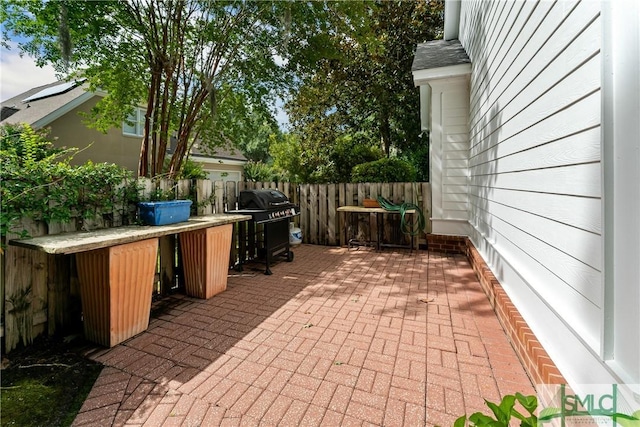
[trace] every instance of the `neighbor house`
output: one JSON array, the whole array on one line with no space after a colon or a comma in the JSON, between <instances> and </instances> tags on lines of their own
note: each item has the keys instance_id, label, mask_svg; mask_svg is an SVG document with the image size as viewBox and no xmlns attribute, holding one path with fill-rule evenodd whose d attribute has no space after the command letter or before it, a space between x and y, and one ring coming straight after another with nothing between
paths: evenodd
<instances>
[{"instance_id":1,"label":"neighbor house","mask_svg":"<svg viewBox=\"0 0 640 427\"><path fill-rule=\"evenodd\" d=\"M104 94L100 92L90 92L82 82L71 81L69 82L58 82L34 88L1 103L1 124L10 123L26 123L37 129L42 128L50 128L50 136L55 140L54 144L70 148L74 147L80 149L72 160L72 164L81 164L89 161L114 163L137 172L141 140L144 123L144 109L136 108L129 118L128 122L123 122L121 127L109 129L105 134L85 126L83 114L88 114ZM241 181L243 177L243 167L247 160L241 153L226 149L219 149L209 155L195 147L190 156L196 163L201 163L209 179Z\"/></svg>"},{"instance_id":2,"label":"neighbor house","mask_svg":"<svg viewBox=\"0 0 640 427\"><path fill-rule=\"evenodd\" d=\"M433 233L466 237L471 251L477 251L495 279L493 287L505 293L507 302L499 303L505 328L514 330L513 342L536 382L567 382L578 391L586 384L626 384L638 397L640 380L640 8L636 0L625 1L445 1L445 39L418 45L413 66L414 83L420 87L423 128L430 132Z\"/></svg>"}]
</instances>

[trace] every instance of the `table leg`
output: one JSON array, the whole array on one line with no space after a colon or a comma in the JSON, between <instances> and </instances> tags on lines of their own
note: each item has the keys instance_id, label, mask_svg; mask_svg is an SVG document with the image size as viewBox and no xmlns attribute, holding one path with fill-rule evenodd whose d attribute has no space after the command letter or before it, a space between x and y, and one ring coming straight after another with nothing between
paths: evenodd
<instances>
[{"instance_id":1,"label":"table leg","mask_svg":"<svg viewBox=\"0 0 640 427\"><path fill-rule=\"evenodd\" d=\"M226 290L229 264L229 252L231 245L232 223L204 229L186 232L180 234L182 252L185 275L185 288L187 295L199 298L206 299Z\"/></svg>"},{"instance_id":2,"label":"table leg","mask_svg":"<svg viewBox=\"0 0 640 427\"><path fill-rule=\"evenodd\" d=\"M78 253L76 257L84 321L85 337L89 340L108 347L112 347L125 340L147 329L149 322L152 294L158 253L158 239L154 238L141 241Z\"/></svg>"}]
</instances>

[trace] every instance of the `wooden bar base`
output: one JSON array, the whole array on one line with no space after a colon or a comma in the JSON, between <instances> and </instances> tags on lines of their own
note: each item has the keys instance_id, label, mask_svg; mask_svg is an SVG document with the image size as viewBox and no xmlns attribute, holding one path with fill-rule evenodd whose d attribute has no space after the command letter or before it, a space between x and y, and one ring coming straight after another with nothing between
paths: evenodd
<instances>
[{"instance_id":1,"label":"wooden bar base","mask_svg":"<svg viewBox=\"0 0 640 427\"><path fill-rule=\"evenodd\" d=\"M187 295L204 299L208 299L226 290L229 265L229 255L231 244L233 225L227 224L220 226L181 233L180 238L185 280L185 290Z\"/></svg>"},{"instance_id":2,"label":"wooden bar base","mask_svg":"<svg viewBox=\"0 0 640 427\"><path fill-rule=\"evenodd\" d=\"M76 254L84 321L84 332L87 339L105 346L111 347L147 329L149 322L153 284L157 259L158 239L155 238Z\"/></svg>"}]
</instances>

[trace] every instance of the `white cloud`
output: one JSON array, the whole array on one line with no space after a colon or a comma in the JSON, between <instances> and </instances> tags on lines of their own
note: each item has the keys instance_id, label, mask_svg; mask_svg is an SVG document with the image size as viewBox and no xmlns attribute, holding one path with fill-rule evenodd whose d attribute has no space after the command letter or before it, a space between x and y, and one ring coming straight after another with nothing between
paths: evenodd
<instances>
[{"instance_id":1,"label":"white cloud","mask_svg":"<svg viewBox=\"0 0 640 427\"><path fill-rule=\"evenodd\" d=\"M25 91L34 87L54 82L57 80L55 70L50 66L41 67L36 66L34 59L26 55L21 58L19 54L19 50L15 44L11 44L11 49L9 50L4 47L0 47L0 100L4 101Z\"/></svg>"}]
</instances>

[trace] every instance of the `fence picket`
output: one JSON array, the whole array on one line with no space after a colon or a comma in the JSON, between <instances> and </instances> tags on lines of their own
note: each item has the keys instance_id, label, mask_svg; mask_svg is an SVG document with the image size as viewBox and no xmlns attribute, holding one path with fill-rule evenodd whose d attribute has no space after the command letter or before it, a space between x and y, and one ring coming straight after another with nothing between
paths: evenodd
<instances>
[{"instance_id":1,"label":"fence picket","mask_svg":"<svg viewBox=\"0 0 640 427\"><path fill-rule=\"evenodd\" d=\"M318 230L318 243L322 245L326 245L327 241L328 219L329 221L328 212L327 189L328 186L320 184L318 187Z\"/></svg>"},{"instance_id":2,"label":"fence picket","mask_svg":"<svg viewBox=\"0 0 640 427\"><path fill-rule=\"evenodd\" d=\"M318 244L319 239L318 238L318 184L311 184L309 194L309 211L310 233L310 238L309 243Z\"/></svg>"},{"instance_id":3,"label":"fence picket","mask_svg":"<svg viewBox=\"0 0 640 427\"><path fill-rule=\"evenodd\" d=\"M196 191L197 215L207 215L213 213L212 210L211 198L213 190L213 185L212 181L208 180L197 180Z\"/></svg>"},{"instance_id":4,"label":"fence picket","mask_svg":"<svg viewBox=\"0 0 640 427\"><path fill-rule=\"evenodd\" d=\"M213 183L214 187L214 213L224 213L224 181L216 181Z\"/></svg>"},{"instance_id":5,"label":"fence picket","mask_svg":"<svg viewBox=\"0 0 640 427\"><path fill-rule=\"evenodd\" d=\"M337 240L336 231L336 184L328 184L326 197L328 202L327 211L327 243L330 245L335 245Z\"/></svg>"}]
</instances>

